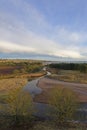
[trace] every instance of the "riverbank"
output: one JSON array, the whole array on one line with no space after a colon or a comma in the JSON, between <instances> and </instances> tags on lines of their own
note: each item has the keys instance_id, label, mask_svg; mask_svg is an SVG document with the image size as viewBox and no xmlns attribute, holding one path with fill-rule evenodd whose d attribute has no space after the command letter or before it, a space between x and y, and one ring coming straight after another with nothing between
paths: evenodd
<instances>
[{"instance_id":1,"label":"riverbank","mask_svg":"<svg viewBox=\"0 0 87 130\"><path fill-rule=\"evenodd\" d=\"M46 77L44 78L40 80L39 79L38 88L41 88L43 90L41 94L37 95L36 96L34 99L35 102L48 103L49 92L53 90L52 89L61 87L62 88L70 88L71 89L77 94L79 101L80 102L84 103L87 102L87 84L74 83L70 83L56 80L47 78Z\"/></svg>"}]
</instances>

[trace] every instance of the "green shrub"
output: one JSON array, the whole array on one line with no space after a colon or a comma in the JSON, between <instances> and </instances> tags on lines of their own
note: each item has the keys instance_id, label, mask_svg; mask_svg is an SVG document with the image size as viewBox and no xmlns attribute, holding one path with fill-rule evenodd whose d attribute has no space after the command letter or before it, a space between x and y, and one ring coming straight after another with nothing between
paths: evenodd
<instances>
[{"instance_id":1,"label":"green shrub","mask_svg":"<svg viewBox=\"0 0 87 130\"><path fill-rule=\"evenodd\" d=\"M58 89L54 89L50 94L49 104L53 106L53 108L51 112L51 115L53 119L56 123L60 123L61 124L67 122L72 119L73 119L73 116L76 110L77 106L77 98L74 92L69 89L65 89L59 88L60 89L56 88Z\"/></svg>"},{"instance_id":2,"label":"green shrub","mask_svg":"<svg viewBox=\"0 0 87 130\"><path fill-rule=\"evenodd\" d=\"M28 121L32 118L33 106L32 99L29 94L28 92L21 91L21 90L20 88L16 88L14 91L10 91L8 95L8 98L6 100L7 106L8 107L4 106L6 107L3 107L3 109L5 113L13 118L13 122L16 123L21 123L27 121Z\"/></svg>"}]
</instances>

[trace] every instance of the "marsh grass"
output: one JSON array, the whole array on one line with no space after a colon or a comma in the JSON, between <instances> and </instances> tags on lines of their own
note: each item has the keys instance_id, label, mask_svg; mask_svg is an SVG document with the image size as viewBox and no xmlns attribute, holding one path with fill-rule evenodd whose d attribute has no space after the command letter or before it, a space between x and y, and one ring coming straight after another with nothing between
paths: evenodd
<instances>
[{"instance_id":1,"label":"marsh grass","mask_svg":"<svg viewBox=\"0 0 87 130\"><path fill-rule=\"evenodd\" d=\"M14 124L20 124L26 122L24 123L28 122L29 124L29 122L32 118L32 112L34 111L33 106L32 99L29 93L22 90L22 88L26 85L27 81L26 79L19 79L15 78L17 79L8 79L8 80L6 79L0 80L0 94L1 92L0 97L0 120L1 126L5 127L4 126L4 122L6 124L5 126L11 125Z\"/></svg>"},{"instance_id":2,"label":"marsh grass","mask_svg":"<svg viewBox=\"0 0 87 130\"><path fill-rule=\"evenodd\" d=\"M56 72L51 73L53 74L48 77L51 78L63 81L69 82L82 83L87 83L87 74L86 73L82 73L78 71L66 70L59 70L59 71L55 73Z\"/></svg>"}]
</instances>

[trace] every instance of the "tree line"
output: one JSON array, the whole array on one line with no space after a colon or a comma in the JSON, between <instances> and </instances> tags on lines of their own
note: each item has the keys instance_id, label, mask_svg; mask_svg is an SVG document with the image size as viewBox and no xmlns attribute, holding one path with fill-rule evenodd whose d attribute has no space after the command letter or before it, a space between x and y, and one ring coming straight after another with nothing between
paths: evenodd
<instances>
[{"instance_id":1,"label":"tree line","mask_svg":"<svg viewBox=\"0 0 87 130\"><path fill-rule=\"evenodd\" d=\"M56 64L50 64L49 67L52 68L60 69L67 70L76 70L82 72L87 73L87 64L85 63L58 63Z\"/></svg>"}]
</instances>

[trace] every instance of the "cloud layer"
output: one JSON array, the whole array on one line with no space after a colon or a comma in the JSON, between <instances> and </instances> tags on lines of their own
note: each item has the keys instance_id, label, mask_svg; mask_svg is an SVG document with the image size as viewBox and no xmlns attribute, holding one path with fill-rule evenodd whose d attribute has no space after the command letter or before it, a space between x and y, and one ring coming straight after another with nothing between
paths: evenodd
<instances>
[{"instance_id":1,"label":"cloud layer","mask_svg":"<svg viewBox=\"0 0 87 130\"><path fill-rule=\"evenodd\" d=\"M39 10L29 3L25 2L27 1L22 0L16 1L18 0L8 0L9 2L9 8L7 8L3 6L2 7L0 10L0 53L8 53L6 54L18 53L22 54L22 52L25 56L24 57L29 54L41 56L47 55L48 57L52 56L52 58L55 57L60 57L67 58L82 59L86 60L87 54L87 43L86 45L87 39L87 32L79 31L73 30L75 31L70 30L70 29L63 26L55 25L53 25L46 19L45 14L41 13ZM1 0L3 5L4 5L6 1L4 0L3 1ZM11 11L12 9L12 13Z\"/></svg>"}]
</instances>

